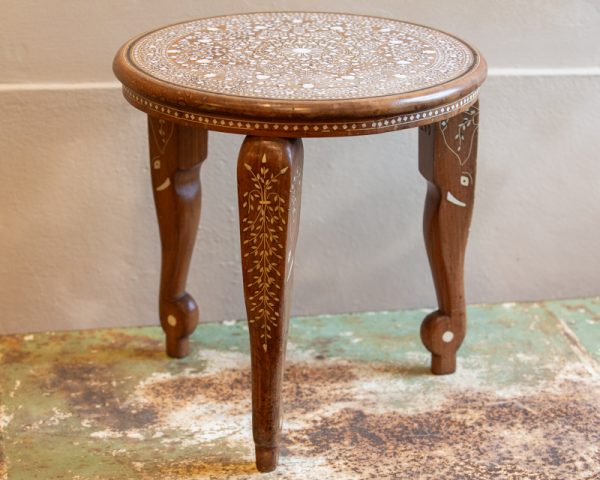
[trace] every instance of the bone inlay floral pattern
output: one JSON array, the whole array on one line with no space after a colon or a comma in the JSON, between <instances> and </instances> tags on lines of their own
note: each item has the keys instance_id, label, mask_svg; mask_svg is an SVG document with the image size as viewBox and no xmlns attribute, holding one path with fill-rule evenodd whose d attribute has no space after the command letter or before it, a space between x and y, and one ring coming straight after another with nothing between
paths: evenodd
<instances>
[{"instance_id":1,"label":"bone inlay floral pattern","mask_svg":"<svg viewBox=\"0 0 600 480\"><path fill-rule=\"evenodd\" d=\"M136 67L155 78L186 87L215 93L249 97L287 99L345 99L404 93L445 83L466 73L474 65L474 55L469 47L454 37L426 27L389 19L332 13L282 12L247 14L207 18L163 28L145 36L132 46L129 57Z\"/></svg>"},{"instance_id":2,"label":"bone inlay floral pattern","mask_svg":"<svg viewBox=\"0 0 600 480\"><path fill-rule=\"evenodd\" d=\"M461 166L465 165L470 158L473 150L473 144L479 125L479 118L478 120L479 111L478 107L473 106L461 114L462 118L459 124L456 132L447 133L449 121L447 120L442 121L440 125L443 138L446 146L458 160ZM454 133L453 139L455 143L456 147L454 148L450 145L448 135L452 135Z\"/></svg>"},{"instance_id":3,"label":"bone inlay floral pattern","mask_svg":"<svg viewBox=\"0 0 600 480\"><path fill-rule=\"evenodd\" d=\"M242 221L242 230L248 234L248 238L243 241L244 258L250 257L253 261L247 272L249 280L247 287L251 293L249 299L251 316L248 323L258 324L261 331L260 335L263 349L267 351L272 328L277 326L279 320L280 280L281 272L277 269L278 261L285 255L284 246L281 242L281 236L287 226L285 200L278 192L279 177L288 171L288 166L274 173L267 165L266 155L262 156L259 172L255 172L250 164L243 164L251 176L253 188L243 194L244 201L242 205L245 215Z\"/></svg>"},{"instance_id":4,"label":"bone inlay floral pattern","mask_svg":"<svg viewBox=\"0 0 600 480\"><path fill-rule=\"evenodd\" d=\"M474 145L477 138L477 133L479 126L479 106L473 105L468 110L464 111L458 116L450 120L443 120L440 124L440 130L445 146L457 160L461 168L460 175L460 186L467 188L472 189L474 185L474 174L473 165L467 165L474 151ZM467 207L467 203L459 198L452 191L447 191L446 196L447 201L455 205L463 208Z\"/></svg>"}]
</instances>

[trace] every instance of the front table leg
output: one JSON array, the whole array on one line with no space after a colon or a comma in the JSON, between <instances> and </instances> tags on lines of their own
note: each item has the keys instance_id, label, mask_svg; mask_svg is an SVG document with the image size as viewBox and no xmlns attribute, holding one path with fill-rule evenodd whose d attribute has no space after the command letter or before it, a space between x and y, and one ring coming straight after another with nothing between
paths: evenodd
<instances>
[{"instance_id":1,"label":"front table leg","mask_svg":"<svg viewBox=\"0 0 600 480\"><path fill-rule=\"evenodd\" d=\"M199 222L201 194L199 175L200 165L207 155L207 130L187 127L154 117L148 116L148 127L152 183L156 210L159 224L162 252L162 259L159 301L159 312L161 325L166 334L166 350L169 357L181 358L189 353L189 336L196 327L198 320L198 309L195 301L185 290L187 277Z\"/></svg>"},{"instance_id":2,"label":"front table leg","mask_svg":"<svg viewBox=\"0 0 600 480\"><path fill-rule=\"evenodd\" d=\"M419 170L428 181L424 215L424 236L438 301L438 310L428 315L423 322L421 329L421 337L424 344L432 354L432 372L436 374L452 374L456 368L456 354L466 334L466 310L464 290L464 258L473 207L475 182L479 107L477 102L466 111L447 120L421 128L419 135Z\"/></svg>"},{"instance_id":3,"label":"front table leg","mask_svg":"<svg viewBox=\"0 0 600 480\"><path fill-rule=\"evenodd\" d=\"M237 168L243 281L251 344L253 421L253 433L256 449L256 466L262 472L273 471L277 465L281 431L282 406L281 399L289 314L291 301L294 254L298 230L303 156L302 141L298 139L247 137L242 145Z\"/></svg>"}]
</instances>

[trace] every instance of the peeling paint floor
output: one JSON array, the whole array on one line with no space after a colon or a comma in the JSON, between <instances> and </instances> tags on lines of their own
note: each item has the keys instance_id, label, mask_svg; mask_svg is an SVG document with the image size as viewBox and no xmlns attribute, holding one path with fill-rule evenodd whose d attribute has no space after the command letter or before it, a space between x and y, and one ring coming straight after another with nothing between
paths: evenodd
<instances>
[{"instance_id":1,"label":"peeling paint floor","mask_svg":"<svg viewBox=\"0 0 600 480\"><path fill-rule=\"evenodd\" d=\"M42 479L245 479L249 478L314 479L600 479L600 298L537 303L476 306L469 308L469 333L460 353L457 374L438 378L428 373L429 355L421 345L418 333L424 310L294 318L291 329L285 392L284 448L278 472L262 476L255 471L250 420L250 394L247 328L244 321L200 325L193 337L191 356L180 361L165 358L160 328L130 328L0 337L0 479L19 480Z\"/></svg>"}]
</instances>

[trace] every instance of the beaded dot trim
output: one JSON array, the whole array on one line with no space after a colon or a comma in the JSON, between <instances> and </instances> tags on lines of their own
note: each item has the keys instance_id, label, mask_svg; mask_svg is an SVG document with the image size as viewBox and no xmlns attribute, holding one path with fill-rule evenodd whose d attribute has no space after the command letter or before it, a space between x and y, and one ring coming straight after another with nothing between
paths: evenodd
<instances>
[{"instance_id":1,"label":"beaded dot trim","mask_svg":"<svg viewBox=\"0 0 600 480\"><path fill-rule=\"evenodd\" d=\"M369 134L401 129L434 122L440 117L446 117L450 114L457 113L475 102L479 96L479 89L475 90L466 96L455 101L441 106L416 112L390 116L368 121L304 123L285 123L232 118L221 116L206 116L159 103L140 95L126 87L122 87L124 95L135 107L149 113L155 112L162 116L171 118L176 121L197 124L207 129L246 134L255 134L259 132L270 132L281 137L291 134L302 137L319 136L340 136Z\"/></svg>"}]
</instances>

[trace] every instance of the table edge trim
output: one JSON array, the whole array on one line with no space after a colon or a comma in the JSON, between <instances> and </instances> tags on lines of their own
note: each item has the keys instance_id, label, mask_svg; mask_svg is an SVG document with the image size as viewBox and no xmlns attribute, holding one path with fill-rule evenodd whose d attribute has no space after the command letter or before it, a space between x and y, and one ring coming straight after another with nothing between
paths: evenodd
<instances>
[{"instance_id":1,"label":"table edge trim","mask_svg":"<svg viewBox=\"0 0 600 480\"><path fill-rule=\"evenodd\" d=\"M365 135L416 127L437 122L466 110L479 99L479 88L452 102L415 112L366 118L361 120L351 119L344 121L316 121L312 122L298 121L275 121L258 117L247 118L228 115L214 115L188 108L179 108L167 103L162 103L142 95L123 85L123 95L130 104L152 116L158 116L177 123L200 127L210 130L251 135L263 135L283 137L329 137L355 135Z\"/></svg>"}]
</instances>

